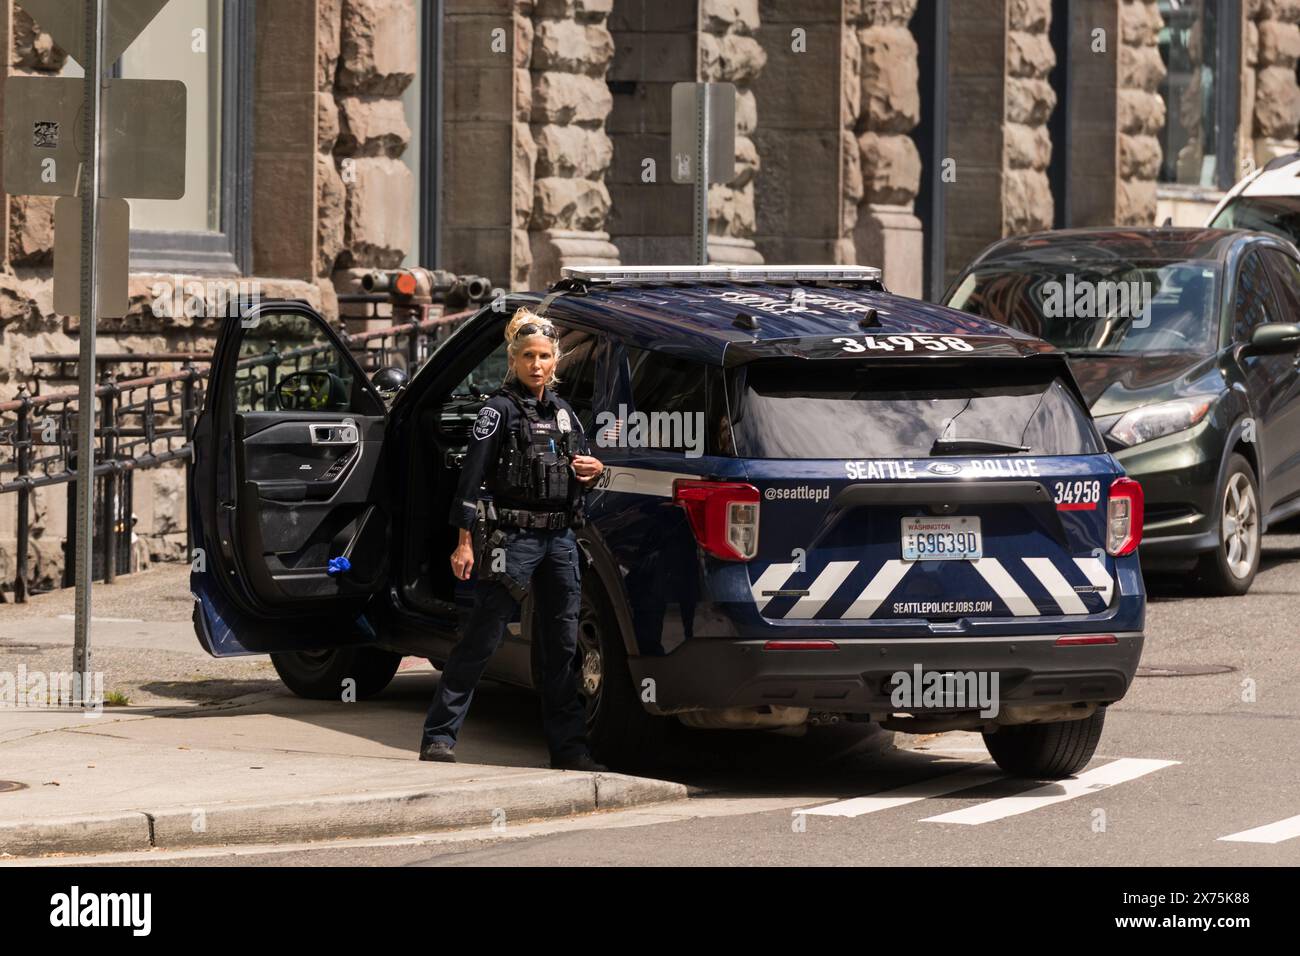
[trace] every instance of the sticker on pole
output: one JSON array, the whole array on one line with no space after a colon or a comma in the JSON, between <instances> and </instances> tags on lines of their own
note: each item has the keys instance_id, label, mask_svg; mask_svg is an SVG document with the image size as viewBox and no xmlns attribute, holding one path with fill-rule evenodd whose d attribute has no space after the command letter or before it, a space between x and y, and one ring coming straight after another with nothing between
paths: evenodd
<instances>
[{"instance_id":1,"label":"sticker on pole","mask_svg":"<svg viewBox=\"0 0 1300 956\"><path fill-rule=\"evenodd\" d=\"M683 82L673 84L671 106L671 137L670 154L671 178L674 183L696 183L700 125L701 87L707 100L704 104L708 120L708 183L728 182L735 178L736 88L733 83L704 83Z\"/></svg>"}]
</instances>

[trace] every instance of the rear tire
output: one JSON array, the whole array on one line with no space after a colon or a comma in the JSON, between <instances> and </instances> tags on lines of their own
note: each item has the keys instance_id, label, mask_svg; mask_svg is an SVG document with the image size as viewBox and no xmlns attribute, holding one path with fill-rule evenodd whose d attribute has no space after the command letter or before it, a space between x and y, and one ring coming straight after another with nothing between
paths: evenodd
<instances>
[{"instance_id":1,"label":"rear tire","mask_svg":"<svg viewBox=\"0 0 1300 956\"><path fill-rule=\"evenodd\" d=\"M595 759L616 769L651 766L661 758L668 719L646 712L631 674L621 632L609 601L601 587L594 583L583 587L579 621L578 666L580 688L586 702L589 747Z\"/></svg>"},{"instance_id":2,"label":"rear tire","mask_svg":"<svg viewBox=\"0 0 1300 956\"><path fill-rule=\"evenodd\" d=\"M1259 492L1257 479L1249 462L1242 455L1234 453L1230 457L1224 482L1216 497L1219 544L1215 549L1202 555L1198 563L1197 576L1205 593L1218 596L1239 596L1248 592L1259 569L1261 548Z\"/></svg>"},{"instance_id":3,"label":"rear tire","mask_svg":"<svg viewBox=\"0 0 1300 956\"><path fill-rule=\"evenodd\" d=\"M398 670L403 655L373 647L353 646L310 652L280 652L271 654L272 663L284 684L297 696L317 700L342 700L344 692L344 681L350 678L355 680L356 699L360 700L375 696L384 690Z\"/></svg>"},{"instance_id":4,"label":"rear tire","mask_svg":"<svg viewBox=\"0 0 1300 956\"><path fill-rule=\"evenodd\" d=\"M1100 706L1091 717L1081 720L1008 726L983 735L986 747L999 767L1012 775L1040 779L1056 779L1071 776L1086 766L1095 754L1104 724L1105 708Z\"/></svg>"}]
</instances>

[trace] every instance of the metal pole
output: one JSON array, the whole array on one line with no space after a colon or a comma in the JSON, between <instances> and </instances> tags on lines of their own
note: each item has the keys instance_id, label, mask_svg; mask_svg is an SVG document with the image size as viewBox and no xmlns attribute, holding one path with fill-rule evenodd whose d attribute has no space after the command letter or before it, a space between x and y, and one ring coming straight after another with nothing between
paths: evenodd
<instances>
[{"instance_id":1,"label":"metal pole","mask_svg":"<svg viewBox=\"0 0 1300 956\"><path fill-rule=\"evenodd\" d=\"M98 265L97 261L101 95L104 77L103 50L105 0L85 0L84 126L82 139L87 151L80 178L82 206L80 273L80 295L78 441L76 540L76 580L73 671L82 675L91 671L90 634L93 570L95 387ZM72 681L81 699L76 702L84 705L87 681Z\"/></svg>"},{"instance_id":2,"label":"metal pole","mask_svg":"<svg viewBox=\"0 0 1300 956\"><path fill-rule=\"evenodd\" d=\"M25 603L27 599L27 586L29 543L29 504L31 492L30 485L24 483L17 492L17 575L15 581L15 603ZM30 477L31 444L32 437L30 401L25 384L19 384L17 396L22 403L18 411L17 424L17 476L21 481Z\"/></svg>"},{"instance_id":3,"label":"metal pole","mask_svg":"<svg viewBox=\"0 0 1300 956\"><path fill-rule=\"evenodd\" d=\"M708 159L709 151L709 94L710 86L702 83L697 86L697 149L695 165L694 253L695 264L708 265L708 201L709 179Z\"/></svg>"}]
</instances>

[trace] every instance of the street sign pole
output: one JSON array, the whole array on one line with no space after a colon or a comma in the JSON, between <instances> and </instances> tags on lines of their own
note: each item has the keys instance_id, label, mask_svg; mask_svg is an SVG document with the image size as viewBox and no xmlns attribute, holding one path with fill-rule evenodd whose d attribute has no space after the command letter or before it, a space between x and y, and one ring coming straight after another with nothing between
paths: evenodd
<instances>
[{"instance_id":1,"label":"street sign pole","mask_svg":"<svg viewBox=\"0 0 1300 956\"><path fill-rule=\"evenodd\" d=\"M692 257L696 265L708 265L709 187L713 182L726 183L735 178L735 136L736 92L734 84L681 82L672 86L670 155L672 183L694 186L692 208Z\"/></svg>"},{"instance_id":2,"label":"street sign pole","mask_svg":"<svg viewBox=\"0 0 1300 956\"><path fill-rule=\"evenodd\" d=\"M86 145L86 157L79 172L78 185L82 202L81 215L78 437L77 474L75 611L73 673L86 675L91 671L90 626L92 608L95 444L95 393L98 265L97 261L100 183L101 96L107 71L104 64L105 0L86 0L84 23L85 35L83 141ZM89 703L86 696L91 680L73 681L73 687L78 687L79 705Z\"/></svg>"},{"instance_id":3,"label":"street sign pole","mask_svg":"<svg viewBox=\"0 0 1300 956\"><path fill-rule=\"evenodd\" d=\"M701 83L696 86L696 139L694 217L694 238L693 247L695 264L708 265L708 197L710 178L709 174L710 90L707 84Z\"/></svg>"}]
</instances>

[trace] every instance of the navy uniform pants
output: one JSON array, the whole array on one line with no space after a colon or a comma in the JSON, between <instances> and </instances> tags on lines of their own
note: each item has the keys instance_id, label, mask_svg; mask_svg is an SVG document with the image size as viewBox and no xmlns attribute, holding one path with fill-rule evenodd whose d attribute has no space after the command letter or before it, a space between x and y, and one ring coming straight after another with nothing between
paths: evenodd
<instances>
[{"instance_id":1,"label":"navy uniform pants","mask_svg":"<svg viewBox=\"0 0 1300 956\"><path fill-rule=\"evenodd\" d=\"M547 743L553 760L587 754L585 708L577 682L577 629L580 600L580 574L576 539L572 530L529 530L509 529L505 546L505 571L512 579L529 587L537 606L541 633L533 634L540 660L542 713ZM489 660L503 639L507 626L520 606L502 583L485 579L493 555L482 555L473 608L463 635L451 652L425 722L422 747L439 740L453 746L469 708L475 688Z\"/></svg>"}]
</instances>

